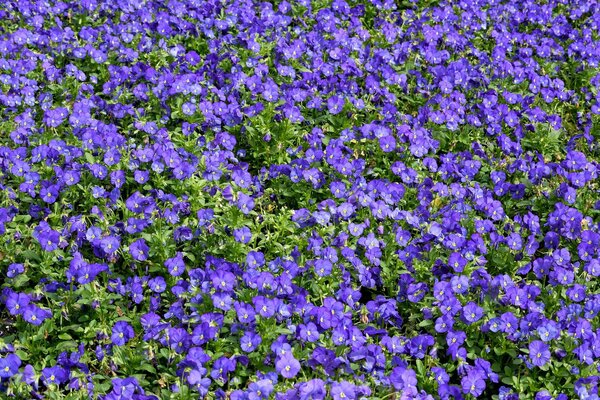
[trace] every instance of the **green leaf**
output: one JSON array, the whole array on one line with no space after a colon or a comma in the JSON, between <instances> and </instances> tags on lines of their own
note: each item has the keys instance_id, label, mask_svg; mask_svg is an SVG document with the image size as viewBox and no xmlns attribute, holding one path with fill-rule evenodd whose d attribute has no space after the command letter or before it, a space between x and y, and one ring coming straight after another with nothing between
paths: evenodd
<instances>
[{"instance_id":1,"label":"green leaf","mask_svg":"<svg viewBox=\"0 0 600 400\"><path fill-rule=\"evenodd\" d=\"M13 280L13 284L11 285L15 288L19 288L25 286L30 280L30 279L27 275L23 274L16 276Z\"/></svg>"},{"instance_id":2,"label":"green leaf","mask_svg":"<svg viewBox=\"0 0 600 400\"><path fill-rule=\"evenodd\" d=\"M78 343L72 340L69 341L61 342L57 344L54 348L59 351L63 351L72 349L76 349L78 347Z\"/></svg>"},{"instance_id":3,"label":"green leaf","mask_svg":"<svg viewBox=\"0 0 600 400\"><path fill-rule=\"evenodd\" d=\"M156 373L156 369L150 364L143 363L145 364L141 364L138 369L139 369L152 373Z\"/></svg>"},{"instance_id":4,"label":"green leaf","mask_svg":"<svg viewBox=\"0 0 600 400\"><path fill-rule=\"evenodd\" d=\"M16 350L15 353L22 361L26 361L29 360L29 354L25 352L22 350Z\"/></svg>"},{"instance_id":5,"label":"green leaf","mask_svg":"<svg viewBox=\"0 0 600 400\"><path fill-rule=\"evenodd\" d=\"M37 252L33 250L26 250L21 253L21 254L25 259L29 260L40 261L41 259L38 252Z\"/></svg>"},{"instance_id":6,"label":"green leaf","mask_svg":"<svg viewBox=\"0 0 600 400\"><path fill-rule=\"evenodd\" d=\"M417 358L416 363L417 371L420 376L424 376L424 374L425 368L423 363L422 360L418 359Z\"/></svg>"}]
</instances>

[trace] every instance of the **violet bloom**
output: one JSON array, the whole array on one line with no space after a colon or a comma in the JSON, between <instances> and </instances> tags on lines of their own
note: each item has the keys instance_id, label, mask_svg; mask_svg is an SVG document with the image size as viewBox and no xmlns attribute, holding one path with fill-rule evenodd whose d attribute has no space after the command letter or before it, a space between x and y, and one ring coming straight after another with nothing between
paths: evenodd
<instances>
[{"instance_id":1,"label":"violet bloom","mask_svg":"<svg viewBox=\"0 0 600 400\"><path fill-rule=\"evenodd\" d=\"M301 398L306 399L310 398L319 399L325 398L325 394L326 392L325 388L325 384L323 380L317 378L303 383L300 386L299 390Z\"/></svg>"},{"instance_id":2,"label":"violet bloom","mask_svg":"<svg viewBox=\"0 0 600 400\"><path fill-rule=\"evenodd\" d=\"M236 241L240 243L246 244L251 240L252 236L251 230L247 227L243 227L238 229L233 230L233 236Z\"/></svg>"},{"instance_id":3,"label":"violet bloom","mask_svg":"<svg viewBox=\"0 0 600 400\"><path fill-rule=\"evenodd\" d=\"M158 277L153 278L148 281L148 286L151 291L155 293L161 293L165 291L167 286L166 282L162 276L158 276Z\"/></svg>"},{"instance_id":4,"label":"violet bloom","mask_svg":"<svg viewBox=\"0 0 600 400\"><path fill-rule=\"evenodd\" d=\"M195 104L188 102L186 102L182 104L182 111L184 115L190 116L194 114L196 110L196 108Z\"/></svg>"},{"instance_id":5,"label":"violet bloom","mask_svg":"<svg viewBox=\"0 0 600 400\"><path fill-rule=\"evenodd\" d=\"M59 385L65 382L69 379L69 375L70 375L69 371L64 368L57 366L46 368L42 369L42 379L46 385L54 384Z\"/></svg>"},{"instance_id":6,"label":"violet bloom","mask_svg":"<svg viewBox=\"0 0 600 400\"><path fill-rule=\"evenodd\" d=\"M469 288L469 281L467 277L463 275L456 275L451 278L451 286L454 293L459 294L464 294Z\"/></svg>"},{"instance_id":7,"label":"violet bloom","mask_svg":"<svg viewBox=\"0 0 600 400\"><path fill-rule=\"evenodd\" d=\"M53 128L57 127L65 120L68 115L68 111L66 107L57 108L52 110L47 110L44 115L44 123L48 126Z\"/></svg>"},{"instance_id":8,"label":"violet bloom","mask_svg":"<svg viewBox=\"0 0 600 400\"><path fill-rule=\"evenodd\" d=\"M248 399L265 399L269 398L274 389L273 384L273 380L265 378L255 382L251 383L248 387L250 393Z\"/></svg>"},{"instance_id":9,"label":"violet bloom","mask_svg":"<svg viewBox=\"0 0 600 400\"><path fill-rule=\"evenodd\" d=\"M142 184L146 183L149 179L149 171L137 170L134 172L134 179L137 183Z\"/></svg>"},{"instance_id":10,"label":"violet bloom","mask_svg":"<svg viewBox=\"0 0 600 400\"><path fill-rule=\"evenodd\" d=\"M218 379L228 382L228 373L235 371L237 364L236 358L229 358L222 356L214 362L211 373L210 374L213 379Z\"/></svg>"},{"instance_id":11,"label":"violet bloom","mask_svg":"<svg viewBox=\"0 0 600 400\"><path fill-rule=\"evenodd\" d=\"M52 229L48 229L38 233L37 238L43 250L49 252L53 251L57 249L60 242L60 234Z\"/></svg>"},{"instance_id":12,"label":"violet bloom","mask_svg":"<svg viewBox=\"0 0 600 400\"><path fill-rule=\"evenodd\" d=\"M315 324L311 322L307 323L309 324L304 325L304 324L300 325L299 333L300 337L303 341L311 342L315 342L320 339L320 335Z\"/></svg>"},{"instance_id":13,"label":"violet bloom","mask_svg":"<svg viewBox=\"0 0 600 400\"><path fill-rule=\"evenodd\" d=\"M110 255L114 254L118 250L120 246L120 239L114 236L108 236L100 240L100 246L104 252Z\"/></svg>"},{"instance_id":14,"label":"violet bloom","mask_svg":"<svg viewBox=\"0 0 600 400\"><path fill-rule=\"evenodd\" d=\"M18 373L19 368L21 364L21 359L17 355L13 354L9 354L4 358L0 358L0 378L9 378Z\"/></svg>"},{"instance_id":15,"label":"violet bloom","mask_svg":"<svg viewBox=\"0 0 600 400\"><path fill-rule=\"evenodd\" d=\"M24 367L22 378L23 376L23 381L35 388L37 389L38 384L37 383L37 379L35 371L32 365L28 364Z\"/></svg>"},{"instance_id":16,"label":"violet bloom","mask_svg":"<svg viewBox=\"0 0 600 400\"><path fill-rule=\"evenodd\" d=\"M275 365L277 372L285 378L292 378L296 376L300 370L300 365L299 361L294 358L290 351L280 357L277 361Z\"/></svg>"},{"instance_id":17,"label":"violet bloom","mask_svg":"<svg viewBox=\"0 0 600 400\"><path fill-rule=\"evenodd\" d=\"M539 340L535 340L529 344L529 357L533 365L540 367L544 366L550 359L551 355L549 348L544 342Z\"/></svg>"},{"instance_id":18,"label":"violet bloom","mask_svg":"<svg viewBox=\"0 0 600 400\"><path fill-rule=\"evenodd\" d=\"M170 275L175 276L179 276L185 272L185 264L183 258L183 254L180 252L178 252L175 257L167 259L164 264L168 271Z\"/></svg>"},{"instance_id":19,"label":"violet bloom","mask_svg":"<svg viewBox=\"0 0 600 400\"><path fill-rule=\"evenodd\" d=\"M434 375L436 381L438 385L443 385L448 383L450 379L449 375L447 373L444 368L438 367L433 367L431 370Z\"/></svg>"},{"instance_id":20,"label":"violet bloom","mask_svg":"<svg viewBox=\"0 0 600 400\"><path fill-rule=\"evenodd\" d=\"M411 339L409 346L410 354L414 357L421 359L425 357L428 347L432 346L436 342L433 336L425 334L426 335L419 335Z\"/></svg>"},{"instance_id":21,"label":"violet bloom","mask_svg":"<svg viewBox=\"0 0 600 400\"><path fill-rule=\"evenodd\" d=\"M472 369L467 375L462 378L461 383L462 389L464 394L470 394L476 397L480 396L486 388L485 378L482 372L478 369Z\"/></svg>"},{"instance_id":22,"label":"violet bloom","mask_svg":"<svg viewBox=\"0 0 600 400\"><path fill-rule=\"evenodd\" d=\"M77 282L83 285L92 282L99 273L107 270L108 269L106 265L96 264L85 264L78 269L76 273Z\"/></svg>"},{"instance_id":23,"label":"violet bloom","mask_svg":"<svg viewBox=\"0 0 600 400\"><path fill-rule=\"evenodd\" d=\"M236 311L239 322L249 324L253 323L255 320L255 316L256 314L254 310L250 305L240 302L236 302L234 306Z\"/></svg>"},{"instance_id":24,"label":"violet bloom","mask_svg":"<svg viewBox=\"0 0 600 400\"><path fill-rule=\"evenodd\" d=\"M238 197L237 206L241 211L244 214L248 215L253 208L254 208L255 204L254 200L249 196L241 192L238 192Z\"/></svg>"},{"instance_id":25,"label":"violet bloom","mask_svg":"<svg viewBox=\"0 0 600 400\"><path fill-rule=\"evenodd\" d=\"M191 341L191 337L189 333L185 329L181 328L169 328L167 334L169 345L176 353L181 354L185 352L189 346Z\"/></svg>"},{"instance_id":26,"label":"violet bloom","mask_svg":"<svg viewBox=\"0 0 600 400\"><path fill-rule=\"evenodd\" d=\"M467 324L471 324L476 322L480 320L484 313L483 309L473 302L468 302L463 308L463 317Z\"/></svg>"},{"instance_id":27,"label":"violet bloom","mask_svg":"<svg viewBox=\"0 0 600 400\"><path fill-rule=\"evenodd\" d=\"M26 308L30 303L31 299L29 295L24 293L15 293L13 292L8 295L5 305L11 315L18 315L23 314Z\"/></svg>"},{"instance_id":28,"label":"violet bloom","mask_svg":"<svg viewBox=\"0 0 600 400\"><path fill-rule=\"evenodd\" d=\"M390 381L395 389L400 390L405 394L410 395L416 395L417 393L416 384L417 386L417 380L415 371L409 368L405 368L404 366L396 366L392 371L390 375Z\"/></svg>"},{"instance_id":29,"label":"violet bloom","mask_svg":"<svg viewBox=\"0 0 600 400\"><path fill-rule=\"evenodd\" d=\"M242 351L249 353L254 351L262 341L262 339L260 335L254 332L250 331L246 331L240 340L240 343Z\"/></svg>"},{"instance_id":30,"label":"violet bloom","mask_svg":"<svg viewBox=\"0 0 600 400\"><path fill-rule=\"evenodd\" d=\"M144 261L148 259L149 248L144 239L140 238L133 242L129 247L129 252L133 258L138 261Z\"/></svg>"},{"instance_id":31,"label":"violet bloom","mask_svg":"<svg viewBox=\"0 0 600 400\"><path fill-rule=\"evenodd\" d=\"M56 185L51 185L47 187L43 187L40 191L40 197L45 203L52 204L57 200L59 193L59 187Z\"/></svg>"},{"instance_id":32,"label":"violet bloom","mask_svg":"<svg viewBox=\"0 0 600 400\"><path fill-rule=\"evenodd\" d=\"M352 383L345 381L338 382L333 382L331 388L330 393L331 397L335 400L352 400L356 398L356 392L355 387Z\"/></svg>"},{"instance_id":33,"label":"violet bloom","mask_svg":"<svg viewBox=\"0 0 600 400\"><path fill-rule=\"evenodd\" d=\"M128 341L134 337L134 331L131 325L124 321L117 321L114 326L111 337L112 343L118 346L124 346Z\"/></svg>"},{"instance_id":34,"label":"violet bloom","mask_svg":"<svg viewBox=\"0 0 600 400\"><path fill-rule=\"evenodd\" d=\"M335 114L333 115L340 113L343 109L345 101L343 97L338 96L334 95L328 99L327 104L328 110L330 114Z\"/></svg>"},{"instance_id":35,"label":"violet bloom","mask_svg":"<svg viewBox=\"0 0 600 400\"><path fill-rule=\"evenodd\" d=\"M192 369L187 377L187 382L194 387L200 392L201 397L205 396L208 392L208 389L211 383L211 379L203 376L205 369L201 367L202 371L197 369Z\"/></svg>"},{"instance_id":36,"label":"violet bloom","mask_svg":"<svg viewBox=\"0 0 600 400\"><path fill-rule=\"evenodd\" d=\"M33 304L29 304L24 310L23 317L25 320L33 325L39 326L48 318L52 317L52 314L50 310L46 310L39 307Z\"/></svg>"},{"instance_id":37,"label":"violet bloom","mask_svg":"<svg viewBox=\"0 0 600 400\"><path fill-rule=\"evenodd\" d=\"M559 328L556 323L551 322L547 322L537 328L537 332L543 342L548 342L556 338L561 334Z\"/></svg>"}]
</instances>

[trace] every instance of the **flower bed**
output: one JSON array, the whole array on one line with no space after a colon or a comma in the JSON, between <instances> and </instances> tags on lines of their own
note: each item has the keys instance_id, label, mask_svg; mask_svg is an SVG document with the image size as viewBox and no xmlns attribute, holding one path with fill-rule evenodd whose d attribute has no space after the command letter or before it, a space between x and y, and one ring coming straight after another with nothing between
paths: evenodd
<instances>
[{"instance_id":1,"label":"flower bed","mask_svg":"<svg viewBox=\"0 0 600 400\"><path fill-rule=\"evenodd\" d=\"M18 0L0 4L0 270L0 397L20 399L386 399L597 399L600 370L600 226L599 165L600 5L587 1L373 1L119 0Z\"/></svg>"}]
</instances>

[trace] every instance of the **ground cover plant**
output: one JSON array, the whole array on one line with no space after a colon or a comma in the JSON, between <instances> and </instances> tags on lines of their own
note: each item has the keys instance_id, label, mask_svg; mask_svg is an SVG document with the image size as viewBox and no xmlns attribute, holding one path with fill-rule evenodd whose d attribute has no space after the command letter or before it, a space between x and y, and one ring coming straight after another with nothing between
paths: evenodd
<instances>
[{"instance_id":1,"label":"ground cover plant","mask_svg":"<svg viewBox=\"0 0 600 400\"><path fill-rule=\"evenodd\" d=\"M597 399L600 370L600 225L599 167L600 147L600 5L588 0L501 1L497 0L420 1L364 0L273 1L229 0L19 0L0 3L0 398L5 399L405 399Z\"/></svg>"}]
</instances>

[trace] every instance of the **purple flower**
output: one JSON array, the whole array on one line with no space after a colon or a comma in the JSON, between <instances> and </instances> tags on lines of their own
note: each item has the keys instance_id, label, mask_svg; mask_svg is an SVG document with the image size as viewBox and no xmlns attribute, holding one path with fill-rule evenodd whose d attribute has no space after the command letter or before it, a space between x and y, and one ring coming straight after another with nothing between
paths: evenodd
<instances>
[{"instance_id":1,"label":"purple flower","mask_svg":"<svg viewBox=\"0 0 600 400\"><path fill-rule=\"evenodd\" d=\"M568 289L567 290L567 297L574 302L580 302L584 300L586 296L586 288L584 285L576 284Z\"/></svg>"},{"instance_id":2,"label":"purple flower","mask_svg":"<svg viewBox=\"0 0 600 400\"><path fill-rule=\"evenodd\" d=\"M51 185L47 187L43 187L40 191L40 198L46 203L51 204L55 202L59 194L59 187L56 185Z\"/></svg>"},{"instance_id":3,"label":"purple flower","mask_svg":"<svg viewBox=\"0 0 600 400\"><path fill-rule=\"evenodd\" d=\"M476 397L480 396L486 388L485 377L482 372L478 369L472 369L467 375L462 378L461 383L462 389L464 394L470 394Z\"/></svg>"},{"instance_id":4,"label":"purple flower","mask_svg":"<svg viewBox=\"0 0 600 400\"><path fill-rule=\"evenodd\" d=\"M58 247L60 242L60 234L54 230L50 229L45 229L37 234L37 239L41 245L42 249L48 252L51 252L59 248Z\"/></svg>"},{"instance_id":5,"label":"purple flower","mask_svg":"<svg viewBox=\"0 0 600 400\"><path fill-rule=\"evenodd\" d=\"M148 286L150 290L156 293L161 293L165 291L167 286L165 280L162 276L158 276L158 277L153 278L148 281Z\"/></svg>"},{"instance_id":6,"label":"purple flower","mask_svg":"<svg viewBox=\"0 0 600 400\"><path fill-rule=\"evenodd\" d=\"M440 317L436 318L434 328L438 333L442 333L447 332L451 329L452 329L454 323L454 319L449 315L448 316L447 314Z\"/></svg>"},{"instance_id":7,"label":"purple flower","mask_svg":"<svg viewBox=\"0 0 600 400\"><path fill-rule=\"evenodd\" d=\"M328 260L319 259L314 262L314 268L316 275L320 276L321 277L329 276L331 274L332 268L332 263Z\"/></svg>"},{"instance_id":8,"label":"purple flower","mask_svg":"<svg viewBox=\"0 0 600 400\"><path fill-rule=\"evenodd\" d=\"M273 381L270 379L263 379L251 383L248 387L249 391L248 400L268 399L273 391L274 390Z\"/></svg>"},{"instance_id":9,"label":"purple flower","mask_svg":"<svg viewBox=\"0 0 600 400\"><path fill-rule=\"evenodd\" d=\"M236 228L233 232L233 236L236 241L240 243L247 244L252 239L252 235L251 231L248 227L244 227L237 229Z\"/></svg>"},{"instance_id":10,"label":"purple flower","mask_svg":"<svg viewBox=\"0 0 600 400\"><path fill-rule=\"evenodd\" d=\"M126 180L125 172L121 170L119 170L111 172L110 177L111 182L115 187L120 188L125 184L125 178Z\"/></svg>"},{"instance_id":11,"label":"purple flower","mask_svg":"<svg viewBox=\"0 0 600 400\"><path fill-rule=\"evenodd\" d=\"M249 214L255 206L254 200L249 196L241 192L238 192L238 197L237 204L238 208L242 211L243 214Z\"/></svg>"},{"instance_id":12,"label":"purple flower","mask_svg":"<svg viewBox=\"0 0 600 400\"><path fill-rule=\"evenodd\" d=\"M327 104L328 109L329 113L334 114L334 115L340 113L343 109L345 101L344 98L336 95L334 95L328 99Z\"/></svg>"},{"instance_id":13,"label":"purple flower","mask_svg":"<svg viewBox=\"0 0 600 400\"><path fill-rule=\"evenodd\" d=\"M212 301L214 306L218 309L225 311L227 311L231 308L233 304L233 300L230 294L224 293L215 293L212 297Z\"/></svg>"},{"instance_id":14,"label":"purple flower","mask_svg":"<svg viewBox=\"0 0 600 400\"><path fill-rule=\"evenodd\" d=\"M537 332L540 338L544 342L548 342L556 338L560 335L560 331L556 323L552 321L548 321L548 322L542 325L537 328Z\"/></svg>"},{"instance_id":15,"label":"purple flower","mask_svg":"<svg viewBox=\"0 0 600 400\"><path fill-rule=\"evenodd\" d=\"M310 342L315 342L319 340L320 334L318 331L317 327L314 323L310 322L305 325L301 325L299 331L300 338L305 341Z\"/></svg>"},{"instance_id":16,"label":"purple flower","mask_svg":"<svg viewBox=\"0 0 600 400\"><path fill-rule=\"evenodd\" d=\"M170 275L175 276L179 276L185 272L185 264L183 258L183 254L180 252L178 252L175 257L167 259L164 264L168 271Z\"/></svg>"},{"instance_id":17,"label":"purple flower","mask_svg":"<svg viewBox=\"0 0 600 400\"><path fill-rule=\"evenodd\" d=\"M513 233L509 235L509 236L506 240L508 247L512 250L518 251L521 250L522 246L522 239L520 235L516 233Z\"/></svg>"},{"instance_id":18,"label":"purple flower","mask_svg":"<svg viewBox=\"0 0 600 400\"><path fill-rule=\"evenodd\" d=\"M236 311L239 322L247 324L252 324L255 320L256 314L254 310L250 305L240 302L235 302L234 307Z\"/></svg>"},{"instance_id":19,"label":"purple flower","mask_svg":"<svg viewBox=\"0 0 600 400\"><path fill-rule=\"evenodd\" d=\"M246 331L240 339L240 343L242 351L249 353L254 351L262 341L261 337L258 333L250 331Z\"/></svg>"},{"instance_id":20,"label":"purple flower","mask_svg":"<svg viewBox=\"0 0 600 400\"><path fill-rule=\"evenodd\" d=\"M182 111L184 115L190 116L194 114L196 110L196 108L195 104L189 102L185 102L182 106Z\"/></svg>"},{"instance_id":21,"label":"purple flower","mask_svg":"<svg viewBox=\"0 0 600 400\"><path fill-rule=\"evenodd\" d=\"M456 276L456 275L452 277L451 282L451 286L454 293L459 294L464 294L469 288L469 282L467 277L463 275Z\"/></svg>"},{"instance_id":22,"label":"purple flower","mask_svg":"<svg viewBox=\"0 0 600 400\"><path fill-rule=\"evenodd\" d=\"M24 308L23 317L27 322L37 326L41 325L44 321L53 316L50 310L43 309L33 304L30 304Z\"/></svg>"},{"instance_id":23,"label":"purple flower","mask_svg":"<svg viewBox=\"0 0 600 400\"><path fill-rule=\"evenodd\" d=\"M169 347L173 349L176 353L181 354L185 352L188 348L190 344L191 340L191 336L185 329L181 328L169 328L167 333L168 339Z\"/></svg>"},{"instance_id":24,"label":"purple flower","mask_svg":"<svg viewBox=\"0 0 600 400\"><path fill-rule=\"evenodd\" d=\"M264 265L265 263L265 258L263 253L258 251L251 251L247 253L246 261L247 265L252 268L256 268Z\"/></svg>"},{"instance_id":25,"label":"purple flower","mask_svg":"<svg viewBox=\"0 0 600 400\"><path fill-rule=\"evenodd\" d=\"M300 386L299 390L301 399L308 399L312 398L316 400L317 399L324 399L326 393L325 388L325 384L323 380L317 378L303 383Z\"/></svg>"},{"instance_id":26,"label":"purple flower","mask_svg":"<svg viewBox=\"0 0 600 400\"><path fill-rule=\"evenodd\" d=\"M142 184L146 183L149 179L149 171L137 170L134 172L134 179L137 183Z\"/></svg>"},{"instance_id":27,"label":"purple flower","mask_svg":"<svg viewBox=\"0 0 600 400\"><path fill-rule=\"evenodd\" d=\"M211 379L203 376L206 371L202 367L202 371L197 369L192 369L187 377L187 382L194 387L199 391L201 396L205 396L208 392L208 389L211 383Z\"/></svg>"},{"instance_id":28,"label":"purple flower","mask_svg":"<svg viewBox=\"0 0 600 400\"><path fill-rule=\"evenodd\" d=\"M68 115L68 110L62 106L61 108L57 108L52 110L47 110L44 115L44 123L48 126L53 128L57 127L65 120Z\"/></svg>"},{"instance_id":29,"label":"purple flower","mask_svg":"<svg viewBox=\"0 0 600 400\"><path fill-rule=\"evenodd\" d=\"M78 283L82 284L86 284L92 282L98 274L109 269L107 266L102 264L84 264L78 269L75 275Z\"/></svg>"},{"instance_id":30,"label":"purple flower","mask_svg":"<svg viewBox=\"0 0 600 400\"><path fill-rule=\"evenodd\" d=\"M26 308L30 303L31 299L30 296L24 293L17 293L11 292L6 301L6 307L11 315L19 315L23 314Z\"/></svg>"},{"instance_id":31,"label":"purple flower","mask_svg":"<svg viewBox=\"0 0 600 400\"><path fill-rule=\"evenodd\" d=\"M543 341L537 340L529 343L529 357L533 365L540 367L544 366L550 359L551 355L549 348Z\"/></svg>"},{"instance_id":32,"label":"purple flower","mask_svg":"<svg viewBox=\"0 0 600 400\"><path fill-rule=\"evenodd\" d=\"M12 278L24 272L24 265L20 263L13 263L9 265L7 273L6 272L7 277Z\"/></svg>"},{"instance_id":33,"label":"purple flower","mask_svg":"<svg viewBox=\"0 0 600 400\"><path fill-rule=\"evenodd\" d=\"M409 368L405 368L404 366L396 366L392 371L390 375L390 380L394 388L401 391L407 395L416 395L417 393L416 384L417 386L417 380L415 371Z\"/></svg>"},{"instance_id":34,"label":"purple flower","mask_svg":"<svg viewBox=\"0 0 600 400\"><path fill-rule=\"evenodd\" d=\"M332 383L330 393L331 397L335 400L353 400L356 398L356 394L355 385L349 382L345 381L337 382Z\"/></svg>"},{"instance_id":35,"label":"purple flower","mask_svg":"<svg viewBox=\"0 0 600 400\"><path fill-rule=\"evenodd\" d=\"M129 253L131 254L132 258L138 261L144 261L148 259L149 248L146 243L146 241L142 238L141 238L134 241L129 247ZM108 253L104 246L102 248Z\"/></svg>"},{"instance_id":36,"label":"purple flower","mask_svg":"<svg viewBox=\"0 0 600 400\"><path fill-rule=\"evenodd\" d=\"M117 321L113 327L111 338L113 344L118 346L122 346L126 344L130 340L134 337L134 331L131 325L124 321Z\"/></svg>"},{"instance_id":37,"label":"purple flower","mask_svg":"<svg viewBox=\"0 0 600 400\"><path fill-rule=\"evenodd\" d=\"M450 378L445 369L440 367L434 367L431 369L434 375L436 383L439 385L443 385L448 383L450 379Z\"/></svg>"},{"instance_id":38,"label":"purple flower","mask_svg":"<svg viewBox=\"0 0 600 400\"><path fill-rule=\"evenodd\" d=\"M237 365L237 361L234 357L228 358L224 356L216 360L214 364L210 375L214 379L221 379L227 382L229 373L235 371Z\"/></svg>"},{"instance_id":39,"label":"purple flower","mask_svg":"<svg viewBox=\"0 0 600 400\"><path fill-rule=\"evenodd\" d=\"M236 276L232 273L228 271L219 270L211 274L211 279L213 286L217 291L224 292L231 292L237 284Z\"/></svg>"},{"instance_id":40,"label":"purple flower","mask_svg":"<svg viewBox=\"0 0 600 400\"><path fill-rule=\"evenodd\" d=\"M9 354L4 358L0 358L0 378L9 378L18 373L18 370L21 364L21 359L17 355L13 354Z\"/></svg>"},{"instance_id":41,"label":"purple flower","mask_svg":"<svg viewBox=\"0 0 600 400\"><path fill-rule=\"evenodd\" d=\"M479 321L484 314L484 310L473 302L468 302L463 308L463 317L467 324L471 324Z\"/></svg>"},{"instance_id":42,"label":"purple flower","mask_svg":"<svg viewBox=\"0 0 600 400\"><path fill-rule=\"evenodd\" d=\"M434 345L435 341L434 337L430 335L425 334L423 335L419 335L413 338L410 342L409 347L411 355L415 357L420 359L424 358L428 347Z\"/></svg>"},{"instance_id":43,"label":"purple flower","mask_svg":"<svg viewBox=\"0 0 600 400\"><path fill-rule=\"evenodd\" d=\"M453 252L450 256L448 262L448 263L454 270L454 271L458 273L462 272L467 263L467 260L458 252Z\"/></svg>"},{"instance_id":44,"label":"purple flower","mask_svg":"<svg viewBox=\"0 0 600 400\"><path fill-rule=\"evenodd\" d=\"M120 246L120 241L118 237L112 236L108 236L100 240L100 246L103 251L107 254L111 255L115 253L116 253Z\"/></svg>"},{"instance_id":45,"label":"purple flower","mask_svg":"<svg viewBox=\"0 0 600 400\"><path fill-rule=\"evenodd\" d=\"M388 153L392 152L397 149L396 148L396 141L394 137L390 135L388 135L379 139L379 143L380 147L383 152Z\"/></svg>"},{"instance_id":46,"label":"purple flower","mask_svg":"<svg viewBox=\"0 0 600 400\"><path fill-rule=\"evenodd\" d=\"M59 385L68 381L70 373L68 370L59 366L53 366L55 367L50 367L42 369L42 379L47 386L52 384Z\"/></svg>"},{"instance_id":47,"label":"purple flower","mask_svg":"<svg viewBox=\"0 0 600 400\"><path fill-rule=\"evenodd\" d=\"M294 358L291 352L287 352L287 353L279 357L275 365L277 372L285 378L292 378L296 376L300 370L300 365L299 361Z\"/></svg>"}]
</instances>

